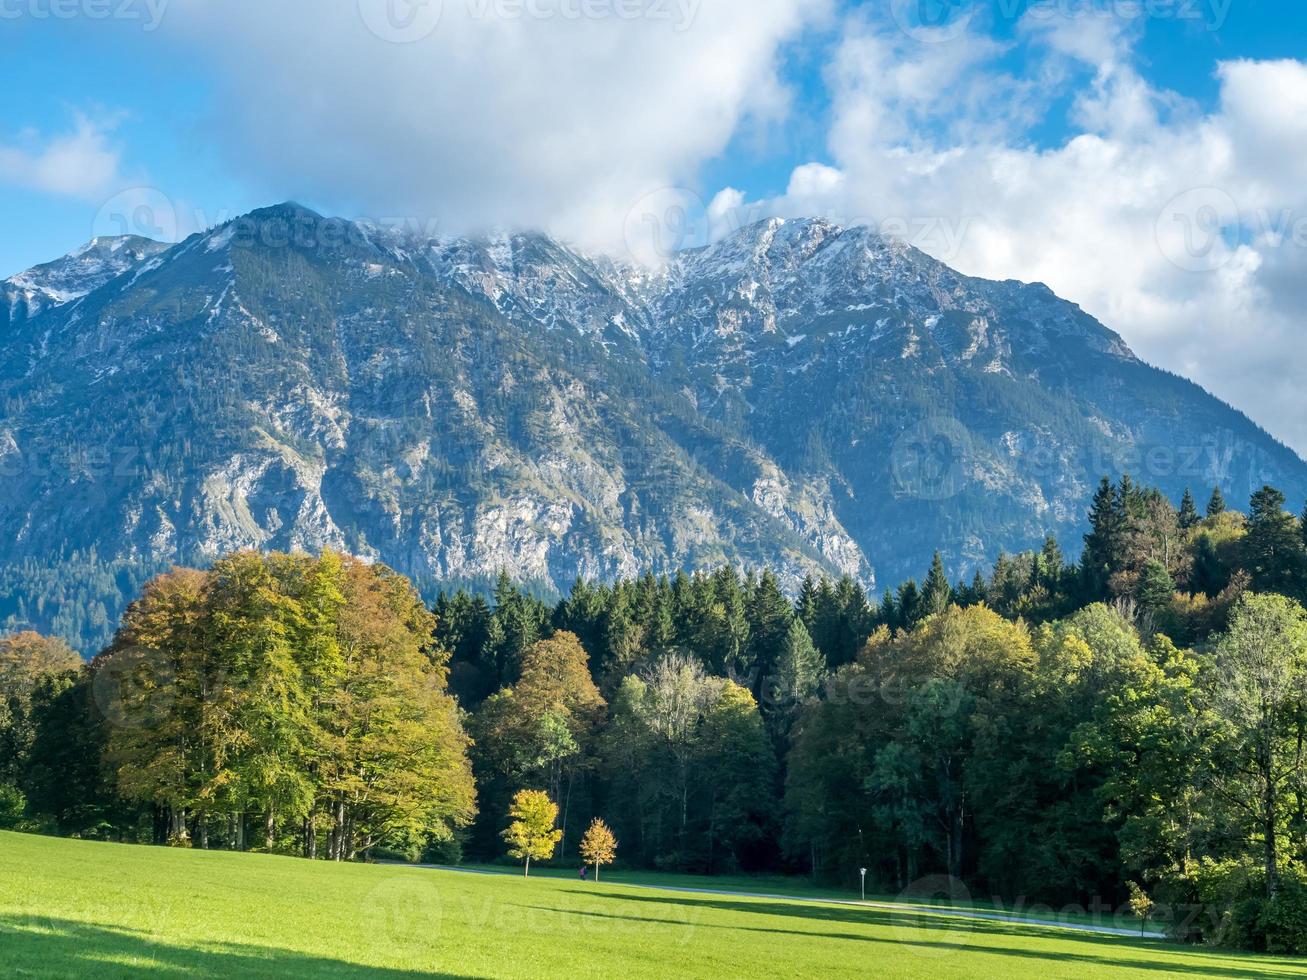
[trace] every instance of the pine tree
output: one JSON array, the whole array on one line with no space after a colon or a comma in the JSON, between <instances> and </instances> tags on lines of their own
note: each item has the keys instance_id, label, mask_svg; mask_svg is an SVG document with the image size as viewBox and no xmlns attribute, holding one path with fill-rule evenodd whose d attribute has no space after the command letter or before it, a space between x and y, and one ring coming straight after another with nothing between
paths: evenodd
<instances>
[{"instance_id":1,"label":"pine tree","mask_svg":"<svg viewBox=\"0 0 1307 980\"><path fill-rule=\"evenodd\" d=\"M898 615L901 627L908 628L915 627L922 617L921 600L921 595L915 579L908 579L898 590Z\"/></svg>"},{"instance_id":2,"label":"pine tree","mask_svg":"<svg viewBox=\"0 0 1307 980\"><path fill-rule=\"evenodd\" d=\"M943 565L941 554L937 550L934 555L931 567L923 589L921 606L923 617L945 612L953 599L953 592Z\"/></svg>"},{"instance_id":3,"label":"pine tree","mask_svg":"<svg viewBox=\"0 0 1307 980\"><path fill-rule=\"evenodd\" d=\"M767 691L766 713L769 727L778 740L787 737L803 703L818 691L825 674L825 660L812 642L801 620L796 618L791 621L776 662L774 674Z\"/></svg>"},{"instance_id":4,"label":"pine tree","mask_svg":"<svg viewBox=\"0 0 1307 980\"><path fill-rule=\"evenodd\" d=\"M747 607L749 638L745 662L735 666L742 674L754 674L754 692L758 692L760 680L773 674L786 637L795 616L791 603L784 595L774 574L768 569L762 573L752 590Z\"/></svg>"},{"instance_id":5,"label":"pine tree","mask_svg":"<svg viewBox=\"0 0 1307 980\"><path fill-rule=\"evenodd\" d=\"M1144 610L1155 613L1167 607L1170 603L1175 591L1175 583L1165 566L1159 562L1151 559L1143 566L1136 592L1136 597L1140 605Z\"/></svg>"},{"instance_id":6,"label":"pine tree","mask_svg":"<svg viewBox=\"0 0 1307 980\"><path fill-rule=\"evenodd\" d=\"M1268 485L1252 494L1247 534L1243 542L1244 566L1251 576L1255 590L1294 596L1302 583L1304 560L1303 540L1295 518L1284 510L1285 498L1283 493Z\"/></svg>"},{"instance_id":7,"label":"pine tree","mask_svg":"<svg viewBox=\"0 0 1307 980\"><path fill-rule=\"evenodd\" d=\"M1183 531L1187 531L1198 525L1201 519L1197 511L1196 506L1189 488L1185 488L1178 516L1179 527Z\"/></svg>"},{"instance_id":8,"label":"pine tree","mask_svg":"<svg viewBox=\"0 0 1307 980\"><path fill-rule=\"evenodd\" d=\"M796 614L807 629L811 632L814 626L817 609L817 590L811 575L807 575L802 582L795 607Z\"/></svg>"},{"instance_id":9,"label":"pine tree","mask_svg":"<svg viewBox=\"0 0 1307 980\"><path fill-rule=\"evenodd\" d=\"M1092 601L1107 597L1107 584L1112 574L1121 567L1124 548L1124 498L1114 490L1109 479L1104 476L1092 502L1089 517L1091 530L1084 538L1085 545L1081 565L1085 598ZM1128 478L1123 477L1123 489L1129 493Z\"/></svg>"},{"instance_id":10,"label":"pine tree","mask_svg":"<svg viewBox=\"0 0 1307 980\"><path fill-rule=\"evenodd\" d=\"M1207 518L1214 518L1222 514L1226 511L1226 505L1219 485L1214 488L1206 509L1206 514Z\"/></svg>"},{"instance_id":11,"label":"pine tree","mask_svg":"<svg viewBox=\"0 0 1307 980\"><path fill-rule=\"evenodd\" d=\"M898 629L902 624L899 617L897 605L890 591L887 588L882 597L877 618L879 623L891 631Z\"/></svg>"},{"instance_id":12,"label":"pine tree","mask_svg":"<svg viewBox=\"0 0 1307 980\"><path fill-rule=\"evenodd\" d=\"M1041 551L1039 565L1041 573L1039 583L1045 587L1052 594L1057 594L1060 588L1064 569L1064 557L1057 539L1052 535L1048 535Z\"/></svg>"}]
</instances>

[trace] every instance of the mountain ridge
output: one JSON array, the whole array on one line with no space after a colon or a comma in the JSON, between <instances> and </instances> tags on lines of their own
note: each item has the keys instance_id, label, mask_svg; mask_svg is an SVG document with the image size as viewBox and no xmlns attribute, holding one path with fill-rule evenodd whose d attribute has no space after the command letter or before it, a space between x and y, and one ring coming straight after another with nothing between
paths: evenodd
<instances>
[{"instance_id":1,"label":"mountain ridge","mask_svg":"<svg viewBox=\"0 0 1307 980\"><path fill-rule=\"evenodd\" d=\"M775 567L791 588L806 574L851 575L873 588L920 572L938 544L955 575L1054 533L1072 544L1096 480L1130 470L1170 491L1217 484L1236 496L1266 481L1307 496L1307 464L1240 413L1185 380L1142 363L1117 334L1042 285L968 278L902 242L817 219L767 219L653 269L581 252L538 232L442 239L329 218L288 201L168 245L105 239L4 282L7 297L24 288L40 301L0 305L0 536L0 622L58 628L88 649L103 638L135 579L169 562L203 563L232 548L340 548L391 564L431 590L438 581L489 579L501 569L559 590L579 574L600 578L728 564ZM49 596L25 580L66 582Z\"/></svg>"}]
</instances>

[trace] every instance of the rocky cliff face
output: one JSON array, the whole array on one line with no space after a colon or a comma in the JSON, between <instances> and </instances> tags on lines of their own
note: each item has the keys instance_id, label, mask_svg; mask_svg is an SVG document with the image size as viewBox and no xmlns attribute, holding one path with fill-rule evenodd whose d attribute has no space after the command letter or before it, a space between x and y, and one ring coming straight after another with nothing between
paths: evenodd
<instances>
[{"instance_id":1,"label":"rocky cliff face","mask_svg":"<svg viewBox=\"0 0 1307 980\"><path fill-rule=\"evenodd\" d=\"M969 280L903 244L819 221L765 222L651 271L581 254L542 235L430 242L285 206L263 210L170 248L138 239L98 240L73 255L7 281L0 324L0 619L58 629L90 649L104 638L139 580L171 562L201 563L233 548L341 548L387 562L425 584L481 581L502 570L555 589L579 575L604 577L728 564L775 566L792 585L807 573L850 574L870 586L919 572L939 546L956 572L1056 532L1072 544L1096 479L1126 470L1175 492L1219 483L1237 498L1264 481L1307 494L1307 466L1242 416L1188 383L1139 363L1118 336L1041 286Z\"/></svg>"}]
</instances>

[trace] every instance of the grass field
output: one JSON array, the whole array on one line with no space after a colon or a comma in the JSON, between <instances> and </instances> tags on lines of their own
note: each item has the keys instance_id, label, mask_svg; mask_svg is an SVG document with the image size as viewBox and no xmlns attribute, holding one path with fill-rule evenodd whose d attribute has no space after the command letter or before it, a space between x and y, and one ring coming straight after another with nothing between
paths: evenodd
<instances>
[{"instance_id":1,"label":"grass field","mask_svg":"<svg viewBox=\"0 0 1307 980\"><path fill-rule=\"evenodd\" d=\"M0 975L8 977L321 977L758 976L993 977L1008 980L1024 977L1307 977L1307 961L1202 952L1150 941L1084 935L1039 927L937 916L931 913L821 904L801 898L771 900L665 891L613 881L582 883L571 878L495 876L389 866L335 865L267 856L121 846L0 833Z\"/></svg>"}]
</instances>

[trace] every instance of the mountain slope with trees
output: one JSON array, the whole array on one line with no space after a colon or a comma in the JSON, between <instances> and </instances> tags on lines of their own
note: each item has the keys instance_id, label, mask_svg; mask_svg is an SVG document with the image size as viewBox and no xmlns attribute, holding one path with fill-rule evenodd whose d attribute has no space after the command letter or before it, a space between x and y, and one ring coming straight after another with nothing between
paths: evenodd
<instances>
[{"instance_id":1,"label":"mountain slope with trees","mask_svg":"<svg viewBox=\"0 0 1307 980\"><path fill-rule=\"evenodd\" d=\"M8 281L9 313L0 323L0 624L61 634L88 655L108 642L126 605L150 577L176 564L201 567L234 550L339 549L401 570L427 596L461 583L488 589L502 569L540 594L559 595L577 575L608 581L654 572L770 567L790 594L809 576L894 584L925 566L937 548L949 575L968 577L998 550L1036 548L1050 531L1064 548L1076 541L1099 475L1142 472L1174 500L1186 486L1219 486L1237 500L1270 483L1297 499L1307 495L1307 465L1244 417L1191 384L1139 362L1116 334L1039 285L968 279L902 243L817 220L760 222L652 271L583 255L542 235L435 241L285 205L258 211L171 247L135 240L100 240L73 256Z\"/></svg>"}]
</instances>

